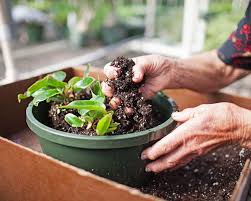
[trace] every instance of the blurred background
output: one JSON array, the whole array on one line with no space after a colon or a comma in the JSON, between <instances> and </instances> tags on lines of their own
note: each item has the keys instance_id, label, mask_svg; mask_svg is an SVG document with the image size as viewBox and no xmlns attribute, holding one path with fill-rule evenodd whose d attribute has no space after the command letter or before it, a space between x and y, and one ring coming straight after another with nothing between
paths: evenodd
<instances>
[{"instance_id":1,"label":"blurred background","mask_svg":"<svg viewBox=\"0 0 251 201\"><path fill-rule=\"evenodd\" d=\"M244 15L248 0L115 0L10 0L0 0L1 13L0 18L0 40L1 44L0 65L0 80L1 84L7 83L67 67L90 63L94 66L103 67L105 63L120 55L131 57L154 53L179 58L187 57L196 53L217 48L226 40L228 36L235 28L238 22ZM235 94L251 97L250 83L251 77L249 76L222 90Z\"/></svg>"}]
</instances>

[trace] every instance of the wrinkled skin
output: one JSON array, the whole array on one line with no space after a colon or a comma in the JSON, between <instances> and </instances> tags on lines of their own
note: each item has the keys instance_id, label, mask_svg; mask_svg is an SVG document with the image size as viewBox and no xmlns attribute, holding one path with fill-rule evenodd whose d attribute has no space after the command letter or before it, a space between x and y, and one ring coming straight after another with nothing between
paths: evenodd
<instances>
[{"instance_id":1,"label":"wrinkled skin","mask_svg":"<svg viewBox=\"0 0 251 201\"><path fill-rule=\"evenodd\" d=\"M152 161L146 167L146 171L160 172L166 169L177 168L186 164L196 157L203 155L219 146L228 143L236 142L245 147L251 148L251 111L230 103L219 103L215 104L201 105L197 107L185 109L181 112L177 112L172 114L173 119L179 123L178 127L165 137L150 147L143 151L141 156L142 160L150 159ZM145 98L150 98L158 91L168 88L186 88L200 92L213 92L251 73L250 72L228 66L223 63L217 56L216 51L213 51L182 60L176 60L166 57L155 55L142 56L133 59L136 64L133 68L134 75L132 80L136 83L141 82L145 77L145 84L139 89ZM115 79L118 75L117 69L107 64L104 68L104 72L109 79ZM113 88L102 82L102 90L108 97L113 97Z\"/></svg>"},{"instance_id":2,"label":"wrinkled skin","mask_svg":"<svg viewBox=\"0 0 251 201\"><path fill-rule=\"evenodd\" d=\"M169 89L171 86L172 88L170 80L171 82L170 76L166 76L167 74L171 75L171 69L173 68L168 68L175 65L175 60L166 60L165 57L157 55L151 55L147 56L143 56L134 58L132 58L135 63L135 65L133 68L133 80L136 84L142 81L144 76L148 76L147 77L144 84L145 85L140 88L140 93L141 91L146 99L147 97L147 99L151 97L157 92L169 86ZM118 75L118 69L112 66L111 67L109 62L104 68L104 72L109 79L113 79L117 77ZM109 97L111 97L113 89L104 82L102 84L104 94ZM165 80L165 82L162 81Z\"/></svg>"},{"instance_id":3,"label":"wrinkled skin","mask_svg":"<svg viewBox=\"0 0 251 201\"><path fill-rule=\"evenodd\" d=\"M199 107L185 109L181 112L172 113L173 120L174 119L181 124L175 130L152 146L143 151L141 158L144 160L149 159L154 161L147 165L146 171L160 172L166 169L175 168L186 164L196 157L203 155L219 146L227 143L238 142L243 146L251 148L250 125L247 119L251 120L251 112L248 110L230 103L219 103L215 104L200 105Z\"/></svg>"}]
</instances>

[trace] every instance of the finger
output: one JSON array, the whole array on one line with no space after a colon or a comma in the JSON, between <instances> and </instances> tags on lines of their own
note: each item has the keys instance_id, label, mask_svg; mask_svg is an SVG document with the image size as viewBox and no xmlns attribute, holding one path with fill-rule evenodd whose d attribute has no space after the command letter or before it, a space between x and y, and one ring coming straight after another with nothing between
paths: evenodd
<instances>
[{"instance_id":1,"label":"finger","mask_svg":"<svg viewBox=\"0 0 251 201\"><path fill-rule=\"evenodd\" d=\"M118 97L114 97L110 100L109 104L115 111L121 104L121 99Z\"/></svg>"},{"instance_id":2,"label":"finger","mask_svg":"<svg viewBox=\"0 0 251 201\"><path fill-rule=\"evenodd\" d=\"M144 75L146 71L146 67L147 65L144 60L138 58L141 58L139 57L135 58L132 58L135 63L135 65L133 67L133 76L132 80L137 83L141 82L143 79Z\"/></svg>"},{"instance_id":3,"label":"finger","mask_svg":"<svg viewBox=\"0 0 251 201\"><path fill-rule=\"evenodd\" d=\"M148 164L146 167L146 171L151 172L155 172L157 173L162 171L166 169L173 169L171 170L177 169L185 165L195 158L199 156L203 155L211 151L219 146L219 144L212 141L213 142L207 142L201 146L197 145L199 144L195 144L191 141L185 146L183 145L179 147L174 151L169 154L168 154L153 162ZM195 149L191 149L190 147L196 147Z\"/></svg>"},{"instance_id":4,"label":"finger","mask_svg":"<svg viewBox=\"0 0 251 201\"><path fill-rule=\"evenodd\" d=\"M143 85L139 90L140 94L141 92L143 96L146 100L151 98L156 94L152 89L152 88L148 86L150 85Z\"/></svg>"},{"instance_id":5,"label":"finger","mask_svg":"<svg viewBox=\"0 0 251 201\"><path fill-rule=\"evenodd\" d=\"M143 160L147 159L154 160L163 155L167 154L175 149L186 141L186 137L187 137L191 129L190 128L189 129L190 125L186 123L187 124L182 124L182 125L178 127L169 134L156 143L152 146L144 150L141 155L141 159Z\"/></svg>"},{"instance_id":6,"label":"finger","mask_svg":"<svg viewBox=\"0 0 251 201\"><path fill-rule=\"evenodd\" d=\"M142 81L144 76L144 68L140 65L135 65L133 68L133 76L132 80L136 83L138 83Z\"/></svg>"},{"instance_id":7,"label":"finger","mask_svg":"<svg viewBox=\"0 0 251 201\"><path fill-rule=\"evenodd\" d=\"M184 122L194 118L205 112L208 106L209 105L203 104L196 107L192 108L187 108L182 111L178 112L176 112L172 113L172 118L177 121L180 122Z\"/></svg>"},{"instance_id":8,"label":"finger","mask_svg":"<svg viewBox=\"0 0 251 201\"><path fill-rule=\"evenodd\" d=\"M109 86L106 82L102 82L101 84L102 90L105 96L110 97L114 96L113 95L113 91L115 90L111 89L113 88Z\"/></svg>"},{"instance_id":9,"label":"finger","mask_svg":"<svg viewBox=\"0 0 251 201\"><path fill-rule=\"evenodd\" d=\"M190 119L194 118L196 115L196 108L188 108L180 112L176 112L172 113L172 117L175 121L182 122L188 121Z\"/></svg>"},{"instance_id":10,"label":"finger","mask_svg":"<svg viewBox=\"0 0 251 201\"><path fill-rule=\"evenodd\" d=\"M199 149L195 151L194 152L191 148L190 151L191 153L180 161L176 163L178 164L173 167L169 167L168 169L172 170L176 170L188 164L189 163L195 158L199 156L201 156L211 151L212 150L217 148L219 146L217 145L211 145L208 147L207 148L205 144L205 148L200 148L200 146L196 147Z\"/></svg>"},{"instance_id":11,"label":"finger","mask_svg":"<svg viewBox=\"0 0 251 201\"><path fill-rule=\"evenodd\" d=\"M249 141L244 140L246 141L241 141L240 143L242 147L249 149L251 149L251 142Z\"/></svg>"},{"instance_id":12,"label":"finger","mask_svg":"<svg viewBox=\"0 0 251 201\"><path fill-rule=\"evenodd\" d=\"M216 148L220 145L227 141L218 136L212 136L208 139L208 135L201 134L197 134L201 133L200 129L195 129L196 125L196 121L191 120L191 121L185 123L180 126L181 127L185 126L187 129L187 135L186 133L182 139L182 143L178 146L165 154L157 160L151 163L146 166L146 171L160 172L161 171L165 169L168 169L177 167L183 165L188 161L188 162L195 157L203 155ZM198 132L193 131L198 130Z\"/></svg>"},{"instance_id":13,"label":"finger","mask_svg":"<svg viewBox=\"0 0 251 201\"><path fill-rule=\"evenodd\" d=\"M184 148L181 147L175 151L170 155L168 155L164 156L157 160L153 162L148 164L146 167L146 171L150 172L154 172L157 173L167 169L171 169L176 168L183 166L192 160L192 159L197 156L194 154L190 154L187 149L186 151Z\"/></svg>"},{"instance_id":14,"label":"finger","mask_svg":"<svg viewBox=\"0 0 251 201\"><path fill-rule=\"evenodd\" d=\"M112 63L109 63L105 65L104 70L105 75L110 79L113 79L119 76L118 75L119 68L114 67L110 65Z\"/></svg>"}]
</instances>

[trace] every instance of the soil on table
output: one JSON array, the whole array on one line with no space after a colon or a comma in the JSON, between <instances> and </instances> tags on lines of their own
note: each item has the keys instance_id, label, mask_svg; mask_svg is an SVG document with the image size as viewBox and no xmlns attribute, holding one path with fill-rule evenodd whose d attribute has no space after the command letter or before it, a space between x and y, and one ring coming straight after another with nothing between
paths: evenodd
<instances>
[{"instance_id":1,"label":"soil on table","mask_svg":"<svg viewBox=\"0 0 251 201\"><path fill-rule=\"evenodd\" d=\"M169 201L222 201L229 200L239 176L247 158L251 158L251 150L243 149L236 145L227 145L229 146L222 147L213 152L194 160L184 167L176 170L168 171L155 175L146 185L141 187L140 190L145 193L151 194L155 196L160 197Z\"/></svg>"},{"instance_id":2,"label":"soil on table","mask_svg":"<svg viewBox=\"0 0 251 201\"><path fill-rule=\"evenodd\" d=\"M120 98L121 102L118 108L112 108L109 104L112 98L106 97L106 104L107 110L114 110L113 119L114 121L120 123L117 129L110 135L119 134L124 134L139 131L145 130L161 124L164 120L157 106L153 104L150 100L145 100L139 90L144 82L135 84L132 80L133 74L132 69L135 64L133 60L123 57L119 57L112 61L111 65L119 69L119 75L116 79L110 80L106 80L107 84L114 89L114 97ZM49 111L49 117L51 120L51 127L63 131L83 135L95 136L96 134L95 129L76 128L70 127L66 121L65 123L64 116L70 112L76 115L78 115L77 111L71 110L59 110L58 107L59 105L55 103L51 103L51 107ZM79 94L72 94L72 100L89 99L91 98L91 92L86 90ZM129 108L130 114L125 110Z\"/></svg>"}]
</instances>

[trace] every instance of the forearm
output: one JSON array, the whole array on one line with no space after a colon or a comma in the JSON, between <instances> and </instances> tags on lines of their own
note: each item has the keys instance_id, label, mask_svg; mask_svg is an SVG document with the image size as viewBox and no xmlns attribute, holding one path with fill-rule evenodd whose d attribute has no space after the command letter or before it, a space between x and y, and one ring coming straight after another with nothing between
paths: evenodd
<instances>
[{"instance_id":1,"label":"forearm","mask_svg":"<svg viewBox=\"0 0 251 201\"><path fill-rule=\"evenodd\" d=\"M209 52L193 56L189 58L185 59L178 60L175 65L175 70L174 71L175 75L173 76L175 84L175 88L186 88L197 91L202 92L212 92L216 91L249 74L250 72L238 68L234 68L223 63L218 57L216 51Z\"/></svg>"}]
</instances>

